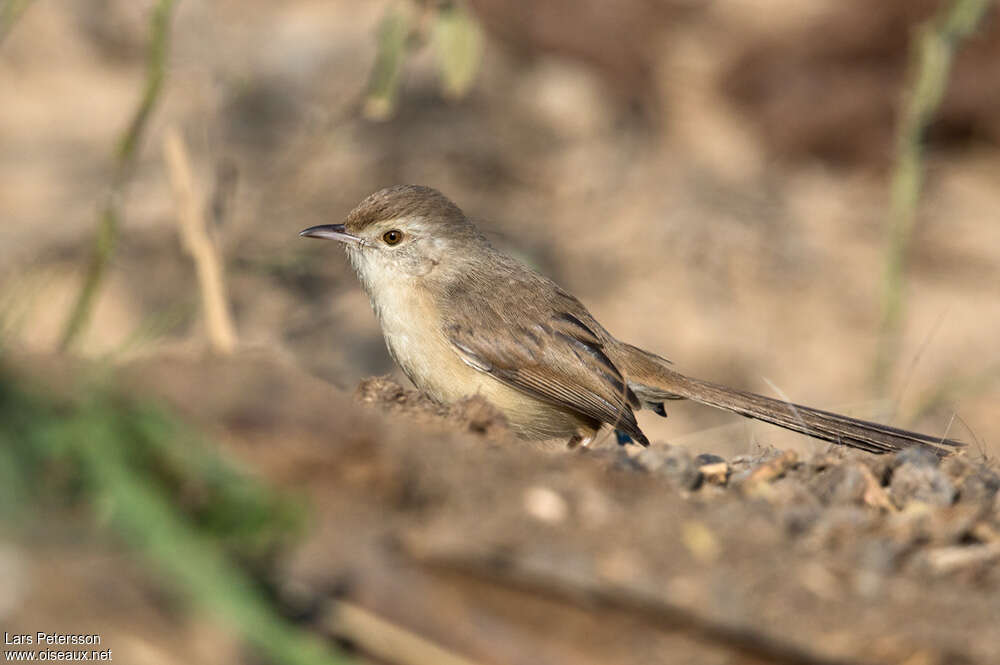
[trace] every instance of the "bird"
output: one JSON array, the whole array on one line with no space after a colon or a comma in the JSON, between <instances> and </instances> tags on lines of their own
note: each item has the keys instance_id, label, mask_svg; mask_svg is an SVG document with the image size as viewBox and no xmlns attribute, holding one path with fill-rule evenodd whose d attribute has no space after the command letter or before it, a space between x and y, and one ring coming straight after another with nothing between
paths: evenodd
<instances>
[{"instance_id":1,"label":"bird","mask_svg":"<svg viewBox=\"0 0 1000 665\"><path fill-rule=\"evenodd\" d=\"M588 310L580 300L548 278L494 247L456 204L434 188L418 185L397 185L374 192L354 208L341 223L312 226L300 232L300 236L341 242L375 313L391 357L419 390L438 403L451 404L479 394L501 410L514 434L526 439L565 439L570 448L589 446L605 425L614 429L621 444L633 442L646 447L649 443L634 414L644 408L666 417L666 402L689 400L782 427L814 438L878 454L919 446L942 456L965 445L958 441L904 430L745 391L681 374L666 358L615 338Z\"/></svg>"}]
</instances>

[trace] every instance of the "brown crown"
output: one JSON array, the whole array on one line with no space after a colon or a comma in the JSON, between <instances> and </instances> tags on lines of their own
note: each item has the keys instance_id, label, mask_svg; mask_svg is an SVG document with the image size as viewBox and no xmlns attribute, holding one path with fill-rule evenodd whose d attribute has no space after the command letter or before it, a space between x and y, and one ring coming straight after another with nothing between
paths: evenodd
<instances>
[{"instance_id":1,"label":"brown crown","mask_svg":"<svg viewBox=\"0 0 1000 665\"><path fill-rule=\"evenodd\" d=\"M349 231L357 232L377 222L404 217L420 217L430 221L436 221L446 224L462 223L466 221L463 213L456 205L440 192L432 188L418 185L396 185L378 191L370 195L351 211L344 222Z\"/></svg>"}]
</instances>

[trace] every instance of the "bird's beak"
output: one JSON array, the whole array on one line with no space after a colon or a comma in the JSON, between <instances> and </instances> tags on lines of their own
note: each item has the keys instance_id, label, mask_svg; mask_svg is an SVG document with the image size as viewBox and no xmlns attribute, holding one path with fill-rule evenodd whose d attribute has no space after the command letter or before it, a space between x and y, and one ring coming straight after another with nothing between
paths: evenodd
<instances>
[{"instance_id":1,"label":"bird's beak","mask_svg":"<svg viewBox=\"0 0 1000 665\"><path fill-rule=\"evenodd\" d=\"M299 237L306 237L328 239L336 240L343 243L347 243L360 244L362 239L347 232L344 224L332 224L328 225L319 225L308 228L299 233Z\"/></svg>"}]
</instances>

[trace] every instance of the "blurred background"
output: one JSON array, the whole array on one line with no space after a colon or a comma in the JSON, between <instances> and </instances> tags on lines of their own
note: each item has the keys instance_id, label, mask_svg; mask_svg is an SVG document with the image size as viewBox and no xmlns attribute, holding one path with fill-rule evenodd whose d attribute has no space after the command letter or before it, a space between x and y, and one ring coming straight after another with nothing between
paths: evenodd
<instances>
[{"instance_id":1,"label":"blurred background","mask_svg":"<svg viewBox=\"0 0 1000 665\"><path fill-rule=\"evenodd\" d=\"M170 390L218 436L228 437L211 407L237 393L241 436L249 436L269 401L282 402L288 394L339 395L373 374L402 375L393 367L366 299L341 252L329 244L300 240L299 229L338 222L367 194L394 183L418 183L441 189L474 219L493 241L576 294L616 336L672 359L683 373L794 401L965 440L989 455L1000 451L1000 355L1000 21L993 6L956 48L939 107L924 119L923 187L910 224L899 157L906 154L907 91L916 88L915 50L927 24L946 4L932 0L719 0L543 0L443 2L300 0L285 1L7 0L0 11L0 302L4 356L25 382L47 377L47 387L15 411L59 415L46 391L69 392L94 360L128 374L82 390L147 395L156 405ZM695 405L677 403L666 421L643 413L639 422L651 438L728 456L764 445L810 450L809 441ZM213 630L188 627L193 651L172 650L147 627L138 632L128 662L238 662L240 650ZM46 631L44 612L19 599L21 627ZM98 404L70 397L71 404L125 421L114 396ZM92 307L69 328L88 274L94 281ZM10 545L0 564L25 567L24 550ZM109 554L91 554L92 566L108 566ZM273 379L274 364L297 378ZM207 371L222 356L226 371Z\"/></svg>"}]
</instances>

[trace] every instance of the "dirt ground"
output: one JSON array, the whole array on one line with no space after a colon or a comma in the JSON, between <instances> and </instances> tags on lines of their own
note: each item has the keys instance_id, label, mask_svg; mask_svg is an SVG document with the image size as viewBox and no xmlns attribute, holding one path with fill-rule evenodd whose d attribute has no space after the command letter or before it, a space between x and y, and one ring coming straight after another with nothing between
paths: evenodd
<instances>
[{"instance_id":1,"label":"dirt ground","mask_svg":"<svg viewBox=\"0 0 1000 665\"><path fill-rule=\"evenodd\" d=\"M501 417L486 403L474 401L446 410L387 379L369 379L351 397L286 365L250 356L223 362L174 357L134 363L120 369L123 386L156 397L210 431L226 450L275 486L307 499L312 508L306 536L278 559L271 575L292 616L316 633L330 636L378 662L443 662L408 643L398 648L349 619L359 607L468 663L994 663L1000 655L995 629L1000 616L1000 474L965 454L944 459L909 452L882 457L819 446L807 455L765 447L725 460L707 452L664 444L574 452L528 444L507 435ZM62 535L30 556L15 549L9 555L30 573L10 625L97 626L126 662L222 662L247 656L212 623L171 611L155 580L111 547L80 546L69 563L59 553L67 538ZM218 387L206 395L195 388L206 382ZM102 599L96 615L88 599ZM401 648L414 658L396 660Z\"/></svg>"},{"instance_id":2,"label":"dirt ground","mask_svg":"<svg viewBox=\"0 0 1000 665\"><path fill-rule=\"evenodd\" d=\"M433 52L419 45L406 61L397 114L377 123L361 113L385 2L180 2L173 23L169 76L123 199L122 235L92 323L76 353L86 359L112 359L129 391L162 402L208 431L223 449L269 484L307 496L313 521L305 539L278 560L273 576L296 620L374 662L405 662L361 639L351 611L359 608L476 663L902 663L909 665L1000 662L1000 506L992 461L1000 452L1000 359L1000 204L995 57L1000 38L996 11L956 64L956 79L928 143L926 185L910 250L902 336L886 391L872 384L883 285L889 165L909 29L934 3L891 3L871 14L863 2L663 2L658 11L612 22L591 2L563 25L539 11L529 32L496 2L475 1L487 30L481 67L469 96L450 101L440 91ZM473 401L449 411L415 396L390 361L367 301L340 251L296 237L308 225L338 222L365 194L400 181L432 185L450 195L502 246L574 292L616 336L668 357L693 376L970 442L967 453L938 463L907 452L890 458L857 455L695 405L674 404L667 419L640 414L652 448L618 448L609 435L586 453L512 440L490 407ZM26 371L49 365L76 289L113 168L113 147L141 93L149 0L34 1L0 44L0 306L5 347ZM215 619L181 613L155 577L114 546L58 537L44 545L0 544L0 568L21 581L0 599L2 625L110 631L124 663L243 662L253 659ZM163 136L179 128L192 154L199 195L214 221L240 348L229 360L208 356L195 271L177 239L176 209L163 161Z\"/></svg>"}]
</instances>

